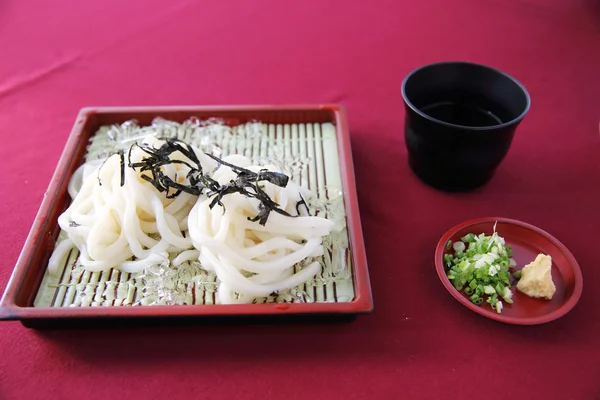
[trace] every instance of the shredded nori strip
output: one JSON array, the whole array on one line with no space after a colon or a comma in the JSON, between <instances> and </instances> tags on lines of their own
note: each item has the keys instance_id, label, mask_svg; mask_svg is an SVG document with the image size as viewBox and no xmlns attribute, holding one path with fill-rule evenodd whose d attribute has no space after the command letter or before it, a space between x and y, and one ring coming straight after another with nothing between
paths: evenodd
<instances>
[{"instance_id":1,"label":"shredded nori strip","mask_svg":"<svg viewBox=\"0 0 600 400\"><path fill-rule=\"evenodd\" d=\"M304 198L300 195L301 200L297 202L296 207L297 214L300 215L300 206L303 204L306 209L308 214L309 213L310 215L310 210Z\"/></svg>"},{"instance_id":2,"label":"shredded nori strip","mask_svg":"<svg viewBox=\"0 0 600 400\"><path fill-rule=\"evenodd\" d=\"M121 171L120 178L120 185L121 187L124 186L125 180L125 169L124 152L123 150L119 150L120 162L120 169L121 167L120 173Z\"/></svg>"},{"instance_id":3,"label":"shredded nori strip","mask_svg":"<svg viewBox=\"0 0 600 400\"><path fill-rule=\"evenodd\" d=\"M265 169L255 172L226 162L217 157L207 153L204 153L221 165L231 168L237 177L226 184L222 185L203 171L201 164L192 147L187 143L174 139L165 139L165 143L160 148L156 148L143 144L133 144L128 151L130 156L134 146L138 147L148 155L139 162L132 163L129 156L129 167L137 169L142 173L141 177L152 184L159 192L166 192L166 198L174 198L183 192L197 196L204 194L212 200L209 206L211 210L217 204L223 207L222 198L228 194L239 193L247 197L254 198L260 201L258 215L247 219L265 226L271 211L285 216L294 217L299 215L294 216L281 209L277 203L270 198L259 183L265 181L269 182L280 187L286 187L290 177L282 173L269 171ZM189 180L189 185L179 184L166 175L160 168L169 164L185 164L190 170L186 176ZM169 157L178 151L190 161L173 160ZM296 206L297 211L300 204L307 205L303 198Z\"/></svg>"}]
</instances>

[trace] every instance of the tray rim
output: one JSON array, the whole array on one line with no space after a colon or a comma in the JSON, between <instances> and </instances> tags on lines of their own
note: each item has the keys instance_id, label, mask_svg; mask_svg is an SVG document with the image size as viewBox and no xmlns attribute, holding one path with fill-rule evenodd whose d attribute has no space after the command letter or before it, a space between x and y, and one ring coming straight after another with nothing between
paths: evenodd
<instances>
[{"instance_id":1,"label":"tray rim","mask_svg":"<svg viewBox=\"0 0 600 400\"><path fill-rule=\"evenodd\" d=\"M0 320L15 320L26 321L68 319L143 318L221 316L225 317L324 314L370 314L373 310L373 301L359 210L350 138L345 107L339 104L292 104L288 105L221 105L195 106L191 105L175 106L107 106L82 108L78 114L36 216L8 282L0 304ZM49 224L58 224L47 219L59 196L59 190L70 177L67 172L75 157L75 152L83 135L84 128L89 119L98 114L119 114L136 113L155 114L174 112L240 112L275 112L279 111L299 112L314 111L329 111L334 115L337 136L341 178L344 190L349 239L353 258L353 275L355 294L353 301L341 303L282 303L215 305L190 305L130 307L47 307L21 306L17 304L17 298L29 270L36 267L30 265L33 257L44 239L44 228Z\"/></svg>"}]
</instances>

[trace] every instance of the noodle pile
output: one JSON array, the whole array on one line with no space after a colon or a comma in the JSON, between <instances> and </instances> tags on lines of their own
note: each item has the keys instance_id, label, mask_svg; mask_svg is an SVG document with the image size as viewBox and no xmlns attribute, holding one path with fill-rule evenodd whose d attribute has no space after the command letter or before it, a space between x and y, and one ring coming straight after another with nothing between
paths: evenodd
<instances>
[{"instance_id":1,"label":"noodle pile","mask_svg":"<svg viewBox=\"0 0 600 400\"><path fill-rule=\"evenodd\" d=\"M141 148L133 148L129 155L119 154L112 155L101 165L87 163L80 167L73 177L69 185L69 193L74 198L72 204L58 219L59 226L68 234L68 239L61 242L50 259L49 264L50 272L55 272L60 261L73 245L80 251L79 261L85 269L95 272L115 268L125 272L139 272L149 265L167 260L170 252L175 252L191 248L191 241L189 237L184 237L182 232L187 229L187 216L196 200L194 196L184 193L174 198L168 198L166 194L158 191L148 182L142 178L140 173L127 166L129 162L141 161L145 154ZM164 166L166 175L185 184L188 166L175 163ZM208 167L217 165L212 160L198 152ZM150 137L144 140L149 144L160 145L160 141Z\"/></svg>"},{"instance_id":2,"label":"noodle pile","mask_svg":"<svg viewBox=\"0 0 600 400\"><path fill-rule=\"evenodd\" d=\"M202 268L215 273L219 280L218 300L221 304L250 303L256 298L300 285L320 272L321 264L313 259L323 254L322 237L330 234L334 223L324 218L309 215L305 200L312 194L290 180L279 186L269 181L259 181L258 176L262 171L281 172L272 166L253 166L248 158L235 154L220 161L191 146L201 169L222 187L239 179L236 166L256 173L256 186L246 185L244 191L227 193L216 201L214 193L189 190L171 192L162 190L153 171L136 170L134 166L147 159L149 153L139 146L133 146L128 153L113 154L104 161L87 162L76 171L69 184L69 193L74 201L58 220L60 227L69 235L56 248L49 261L49 272L55 274L67 253L75 246L80 251L79 262L87 270L95 272L113 268L126 272L141 272L149 266L166 262L175 267L190 260L200 261ZM173 152L160 167L161 179L168 179L179 187L197 189L189 157L181 152ZM264 215L264 205L256 195L265 193L279 208L257 222L257 215ZM166 142L152 137L145 137L141 144L156 149Z\"/></svg>"},{"instance_id":3,"label":"noodle pile","mask_svg":"<svg viewBox=\"0 0 600 400\"><path fill-rule=\"evenodd\" d=\"M220 303L248 302L257 297L265 297L274 292L295 287L315 276L322 267L316 260L295 274L294 266L309 257L317 257L323 255L322 236L328 235L333 227L333 222L324 218L306 215L293 217L272 213L264 226L249 220L260 211L258 201L238 193L223 198L222 205L210 208L211 199L199 200L189 215L189 232L194 246L199 250L200 262L204 268L215 272L221 282L218 292ZM289 180L286 187L282 188L269 182L264 183L263 190L287 213L294 215L304 207L296 207L310 193ZM256 167L250 165L250 160L242 156L229 156L223 160L256 172L266 169L277 172L273 166ZM230 167L221 167L213 177L223 185L236 177ZM238 292L238 299L232 294Z\"/></svg>"}]
</instances>

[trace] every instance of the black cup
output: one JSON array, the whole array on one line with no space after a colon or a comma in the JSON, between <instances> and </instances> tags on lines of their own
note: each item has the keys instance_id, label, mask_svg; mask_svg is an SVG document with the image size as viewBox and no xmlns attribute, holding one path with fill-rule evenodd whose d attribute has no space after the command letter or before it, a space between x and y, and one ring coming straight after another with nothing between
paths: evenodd
<instances>
[{"instance_id":1,"label":"black cup","mask_svg":"<svg viewBox=\"0 0 600 400\"><path fill-rule=\"evenodd\" d=\"M530 108L530 97L525 87L512 77L498 70L486 66L463 62L444 62L424 66L413 71L403 80L402 91L406 111L405 126L405 139L409 157L409 164L414 173L428 185L444 190L457 191L474 189L488 182L507 153L512 141L516 128Z\"/></svg>"}]
</instances>

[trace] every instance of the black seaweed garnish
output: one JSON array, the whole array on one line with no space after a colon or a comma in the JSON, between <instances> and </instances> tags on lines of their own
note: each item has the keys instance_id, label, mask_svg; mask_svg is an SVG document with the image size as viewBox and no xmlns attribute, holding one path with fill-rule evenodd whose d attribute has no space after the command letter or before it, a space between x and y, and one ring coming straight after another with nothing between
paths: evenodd
<instances>
[{"instance_id":1,"label":"black seaweed garnish","mask_svg":"<svg viewBox=\"0 0 600 400\"><path fill-rule=\"evenodd\" d=\"M306 209L307 213L310 214L310 210L307 203L304 198L300 195L301 200L297 202L296 207L297 215L300 215L300 206L303 205Z\"/></svg>"},{"instance_id":2,"label":"black seaweed garnish","mask_svg":"<svg viewBox=\"0 0 600 400\"><path fill-rule=\"evenodd\" d=\"M222 185L204 172L198 158L190 145L176 139L166 139L164 144L160 148L156 148L143 144L135 144L130 147L129 156L134 146L138 147L148 155L139 162L132 163L130 158L129 167L140 170L143 179L149 182L160 192L166 192L166 198L174 198L183 192L197 196L204 194L213 200L209 205L211 209L217 204L223 207L222 198L228 194L239 193L247 197L254 198L260 201L258 215L248 219L253 222L258 221L260 225L265 225L271 212L275 212L285 216L295 217L280 208L278 204L269 197L259 182L267 181L280 187L285 187L289 181L289 177L282 173L269 171L265 169L257 173L242 167L228 163L213 155L204 153L221 165L231 168L237 175L235 179L226 184ZM182 164L191 169L186 176L190 183L186 185L175 182L169 177L164 174L161 167L170 164ZM189 161L177 160L171 160L170 155L180 152ZM303 198L296 206L297 211L300 204L306 204Z\"/></svg>"},{"instance_id":3,"label":"black seaweed garnish","mask_svg":"<svg viewBox=\"0 0 600 400\"><path fill-rule=\"evenodd\" d=\"M120 186L124 186L125 178L125 169L124 152L123 150L119 150L120 162Z\"/></svg>"},{"instance_id":4,"label":"black seaweed garnish","mask_svg":"<svg viewBox=\"0 0 600 400\"><path fill-rule=\"evenodd\" d=\"M144 144L135 144L130 147L129 154L129 167L134 169L139 168L141 172L150 172L152 176L142 175L143 179L151 183L155 188L161 192L167 192L167 198L173 198L184 192L198 196L202 194L203 188L197 186L194 180L191 186L182 185L174 181L160 170L162 166L170 164L184 164L190 168L188 175L191 183L195 174L203 175L201 165L192 148L188 144L178 141L169 138L164 145L157 149ZM138 147L149 155L136 163L131 162L131 152L134 146ZM189 159L190 163L180 160L171 160L169 155L179 152ZM170 189L175 189L174 193L169 193Z\"/></svg>"}]
</instances>

